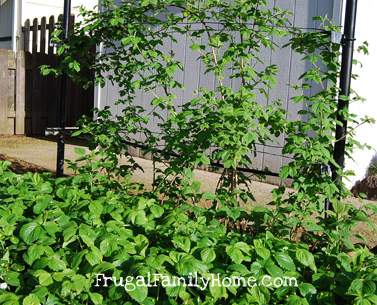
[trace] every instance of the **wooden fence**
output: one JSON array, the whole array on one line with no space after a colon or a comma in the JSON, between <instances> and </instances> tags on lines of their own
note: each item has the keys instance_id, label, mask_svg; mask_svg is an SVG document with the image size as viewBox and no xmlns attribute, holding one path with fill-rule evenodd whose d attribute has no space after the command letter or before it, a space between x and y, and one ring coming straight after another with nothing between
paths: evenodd
<instances>
[{"instance_id":1,"label":"wooden fence","mask_svg":"<svg viewBox=\"0 0 377 305\"><path fill-rule=\"evenodd\" d=\"M25 130L24 120L25 114L25 59L23 51L16 54L12 51L0 49L0 134L7 135L20 134L24 134Z\"/></svg>"},{"instance_id":2,"label":"wooden fence","mask_svg":"<svg viewBox=\"0 0 377 305\"><path fill-rule=\"evenodd\" d=\"M41 76L40 69L40 65L49 65L55 68L59 63L59 59L56 53L56 48L51 42L52 34L55 29L56 25L62 19L61 15L57 21L52 15L48 21L46 17L41 18L41 20L35 19L31 22L30 20L26 20L23 29L24 38L26 91L25 104L25 130L27 135L39 135L44 134L46 127L56 127L58 123L58 117L57 117L60 94L60 80L52 76ZM86 90L69 80L66 89L67 93L66 108L66 122L67 126L74 126L78 119L83 115L91 116L94 100L94 88L89 88ZM70 20L70 29L74 23L73 15Z\"/></svg>"}]
</instances>

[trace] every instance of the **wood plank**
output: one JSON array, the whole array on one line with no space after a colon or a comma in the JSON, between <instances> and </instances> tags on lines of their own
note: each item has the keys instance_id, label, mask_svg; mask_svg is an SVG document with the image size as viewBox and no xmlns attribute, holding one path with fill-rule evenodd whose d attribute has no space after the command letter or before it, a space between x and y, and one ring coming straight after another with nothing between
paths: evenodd
<instances>
[{"instance_id":1,"label":"wood plank","mask_svg":"<svg viewBox=\"0 0 377 305\"><path fill-rule=\"evenodd\" d=\"M33 21L33 27L32 48L32 53L37 53L38 51L38 20L36 17Z\"/></svg>"},{"instance_id":2,"label":"wood plank","mask_svg":"<svg viewBox=\"0 0 377 305\"><path fill-rule=\"evenodd\" d=\"M6 92L7 88L7 84L8 64L8 55L6 50L0 49L0 92L3 94L0 94L0 134L6 134L6 126L5 122L7 121L7 103L4 92Z\"/></svg>"},{"instance_id":3,"label":"wood plank","mask_svg":"<svg viewBox=\"0 0 377 305\"><path fill-rule=\"evenodd\" d=\"M17 51L17 57L16 92L16 108L15 106L16 113L15 130L15 134L20 135L25 134L25 90L26 85L25 80L26 80L25 69L25 55L23 51Z\"/></svg>"},{"instance_id":4,"label":"wood plank","mask_svg":"<svg viewBox=\"0 0 377 305\"><path fill-rule=\"evenodd\" d=\"M49 32L48 37L48 54L54 54L54 46L51 41L52 37L52 33L54 32L55 28L55 18L54 16L50 16L49 20L48 29Z\"/></svg>"},{"instance_id":5,"label":"wood plank","mask_svg":"<svg viewBox=\"0 0 377 305\"><path fill-rule=\"evenodd\" d=\"M32 135L32 98L33 94L32 89L32 56L34 55L29 52L25 52L25 135L30 136Z\"/></svg>"},{"instance_id":6,"label":"wood plank","mask_svg":"<svg viewBox=\"0 0 377 305\"><path fill-rule=\"evenodd\" d=\"M28 18L25 22L24 27L24 51L26 52L30 52L30 21Z\"/></svg>"},{"instance_id":7,"label":"wood plank","mask_svg":"<svg viewBox=\"0 0 377 305\"><path fill-rule=\"evenodd\" d=\"M40 38L40 53L45 54L46 52L46 32L47 28L46 21L46 17L42 17L41 21Z\"/></svg>"},{"instance_id":8,"label":"wood plank","mask_svg":"<svg viewBox=\"0 0 377 305\"><path fill-rule=\"evenodd\" d=\"M12 117L12 108L13 104L11 91L12 87L14 84L14 78L12 81L12 76L14 76L14 70L8 70L9 62L9 55L14 52L6 50L0 49L0 111L0 135L6 135L13 134L12 123L14 120Z\"/></svg>"}]
</instances>

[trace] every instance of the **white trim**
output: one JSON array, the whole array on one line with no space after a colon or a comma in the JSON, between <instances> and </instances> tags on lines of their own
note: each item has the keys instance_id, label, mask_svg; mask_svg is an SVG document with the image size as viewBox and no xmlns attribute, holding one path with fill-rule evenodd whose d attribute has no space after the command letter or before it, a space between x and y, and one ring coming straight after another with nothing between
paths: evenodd
<instances>
[{"instance_id":1,"label":"white trim","mask_svg":"<svg viewBox=\"0 0 377 305\"><path fill-rule=\"evenodd\" d=\"M97 84L97 86L95 83L94 92L94 108L102 109L101 108L101 104L102 98L101 100L102 94L102 88L101 86ZM103 45L101 42L96 48L96 52L99 52L97 53L102 54L103 50Z\"/></svg>"},{"instance_id":2,"label":"white trim","mask_svg":"<svg viewBox=\"0 0 377 305\"><path fill-rule=\"evenodd\" d=\"M13 52L17 52L18 48L17 47L18 34L19 18L19 0L13 0L13 4L12 21L12 48Z\"/></svg>"}]
</instances>

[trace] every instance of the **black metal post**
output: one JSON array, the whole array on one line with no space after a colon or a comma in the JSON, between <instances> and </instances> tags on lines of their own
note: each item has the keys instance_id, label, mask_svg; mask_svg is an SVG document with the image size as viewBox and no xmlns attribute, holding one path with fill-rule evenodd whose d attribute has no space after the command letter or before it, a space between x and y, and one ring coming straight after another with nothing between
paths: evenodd
<instances>
[{"instance_id":1,"label":"black metal post","mask_svg":"<svg viewBox=\"0 0 377 305\"><path fill-rule=\"evenodd\" d=\"M336 141L334 147L334 159L340 168L344 168L345 160L345 153L347 130L347 118L344 113L348 111L349 105L349 99L351 88L353 58L355 35L357 8L357 0L347 0L344 25L344 32L342 40L342 57L340 77L340 93L337 112L337 119L339 123L337 124L335 137ZM340 184L342 178L334 167L332 174L333 180ZM327 208L328 210L330 207L330 203Z\"/></svg>"},{"instance_id":2,"label":"black metal post","mask_svg":"<svg viewBox=\"0 0 377 305\"><path fill-rule=\"evenodd\" d=\"M58 122L60 131L58 136L57 149L56 177L60 177L64 175L64 167L65 145L64 130L66 126L65 115L66 115L65 111L66 97L67 77L64 73L61 77L61 80L60 91L61 89L58 110ZM68 37L69 27L69 23L71 12L71 0L64 0L63 28L63 38L65 41Z\"/></svg>"}]
</instances>

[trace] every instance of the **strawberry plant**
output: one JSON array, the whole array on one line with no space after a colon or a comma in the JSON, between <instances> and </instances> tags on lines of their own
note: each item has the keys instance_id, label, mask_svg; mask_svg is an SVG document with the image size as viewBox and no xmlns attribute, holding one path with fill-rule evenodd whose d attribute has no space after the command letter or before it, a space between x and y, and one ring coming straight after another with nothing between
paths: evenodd
<instances>
[{"instance_id":1,"label":"strawberry plant","mask_svg":"<svg viewBox=\"0 0 377 305\"><path fill-rule=\"evenodd\" d=\"M8 164L2 162L0 166L0 185L1 195L0 218L0 280L7 285L0 292L0 304L55 304L283 304L375 304L376 258L367 248L356 245L351 253L346 242L331 244L335 240L343 241L352 223L368 215L366 209L359 210L344 204L342 212L337 212L337 221L333 227L312 227L312 239L290 240L284 233L283 227L276 229L273 222L275 215L270 209L256 209L249 213L240 208L222 208L216 211L187 205L183 200L178 207L175 199L166 199L163 206L154 192L139 191L135 196L133 186L126 183L121 185L107 184L98 173L95 180L85 175L56 179L48 175L30 174L18 175L7 170ZM185 278L195 274L204 278L217 275L220 279L234 277L253 278L254 282L248 286L223 286L218 284L196 287L177 286L165 287L160 283L148 286L129 281L128 286L135 284L134 289L127 289L120 279L143 277L155 274ZM238 230L232 229L221 221L226 216L233 221L246 221L246 227ZM273 285L273 279L295 279L290 286L281 282ZM104 276L117 279L109 281L104 287Z\"/></svg>"}]
</instances>

